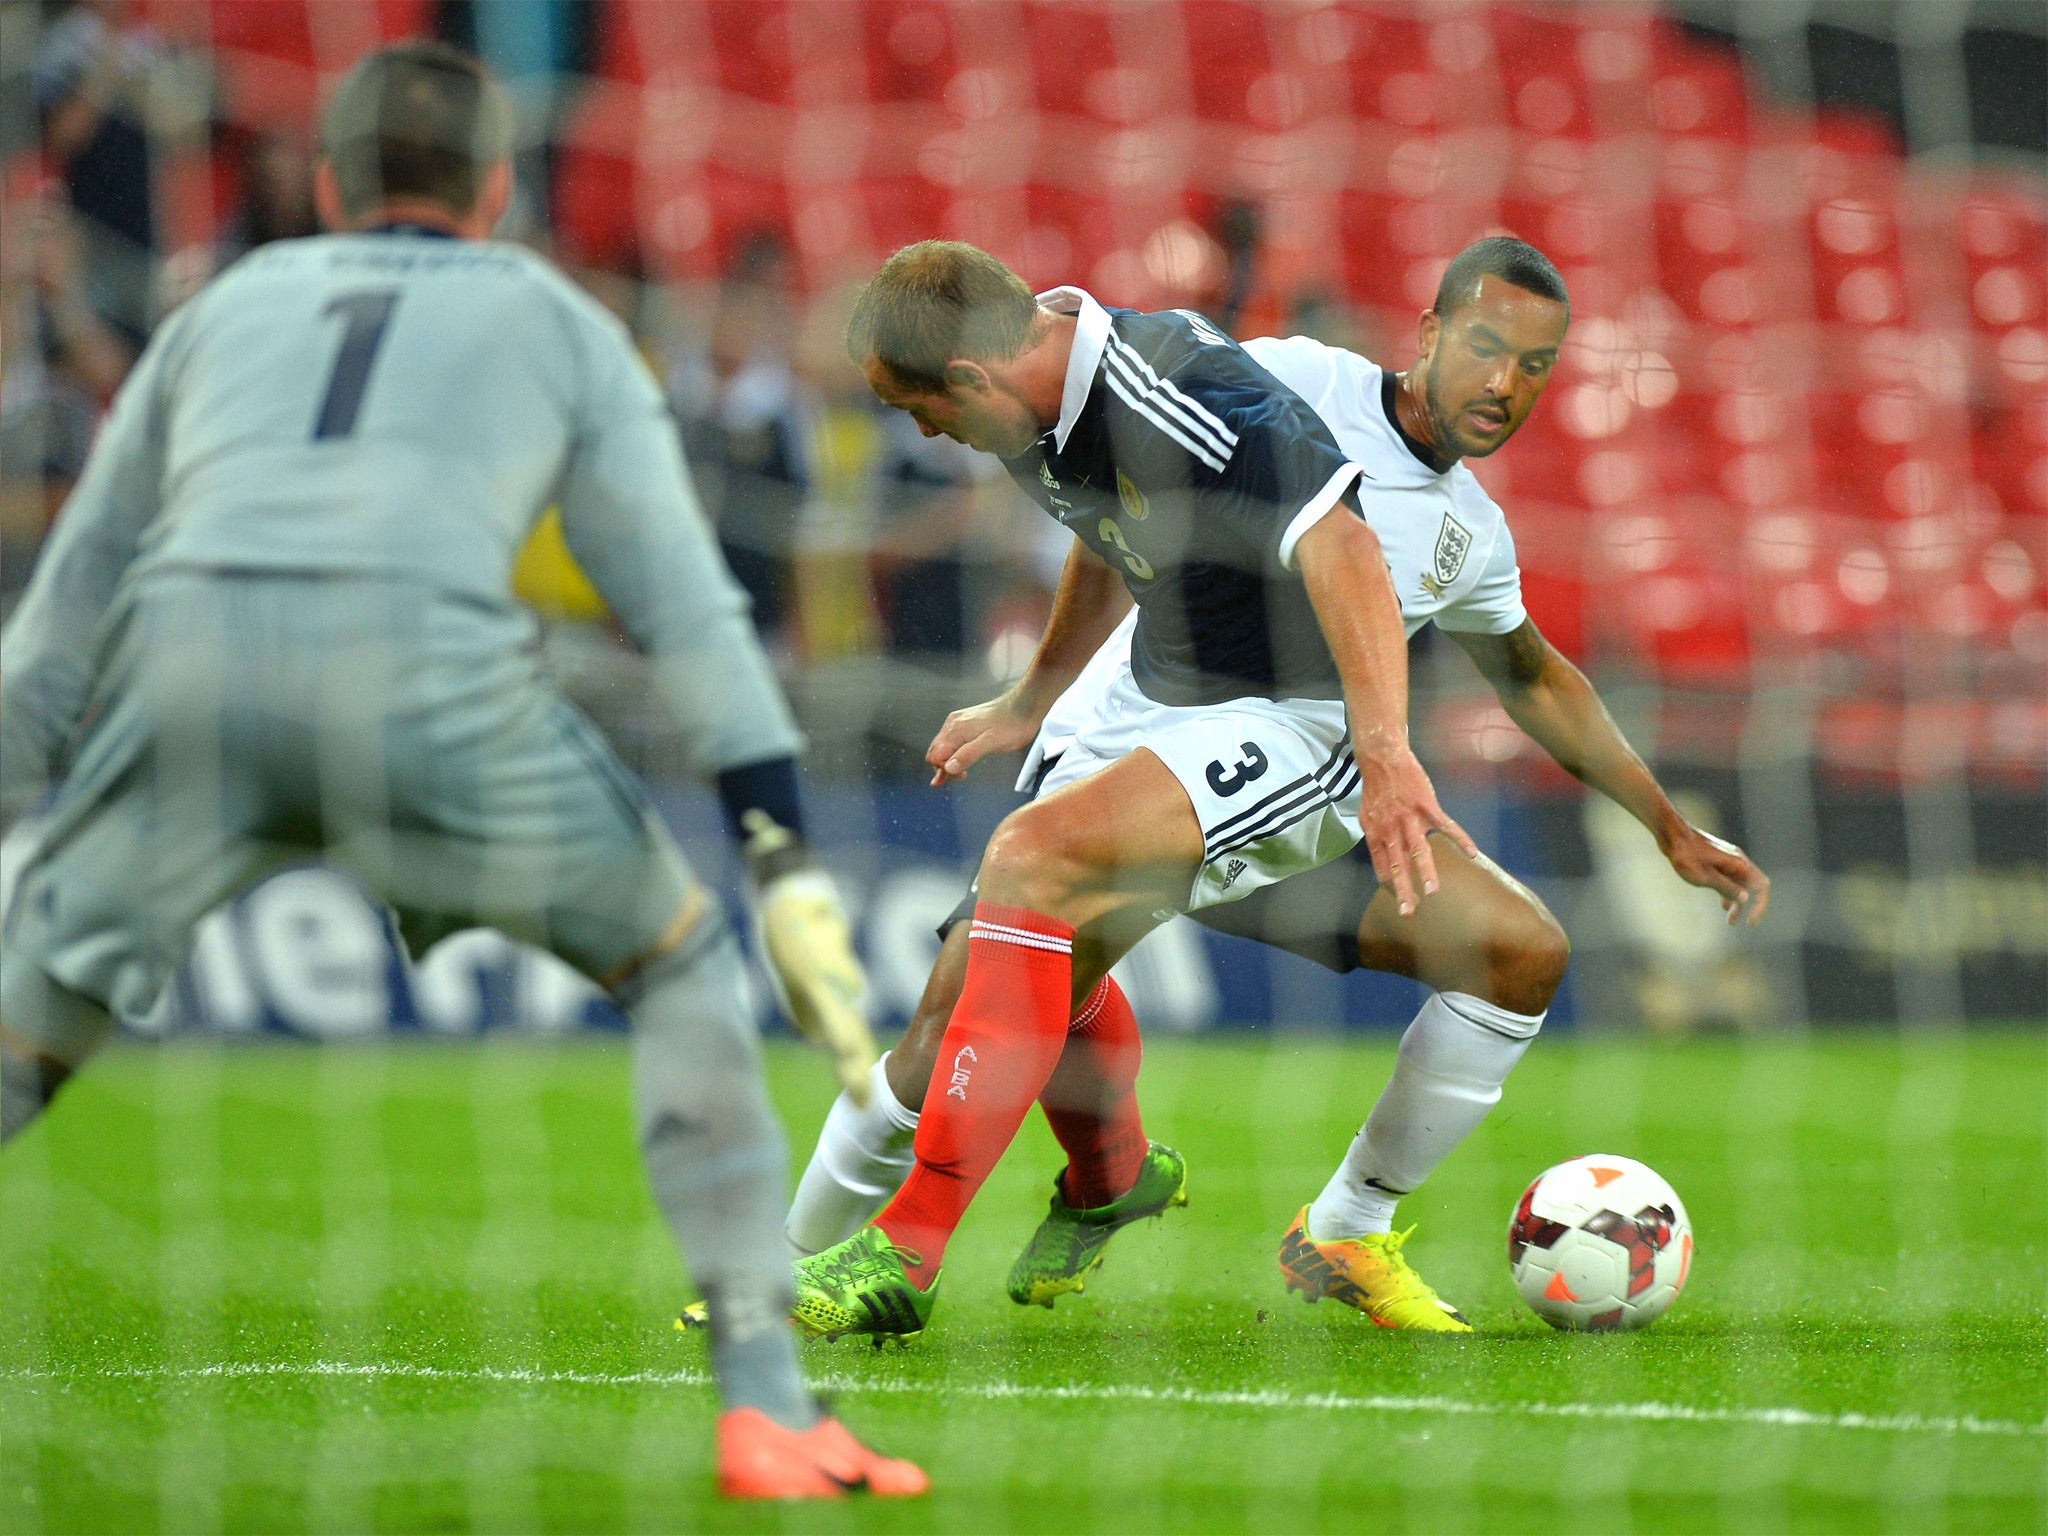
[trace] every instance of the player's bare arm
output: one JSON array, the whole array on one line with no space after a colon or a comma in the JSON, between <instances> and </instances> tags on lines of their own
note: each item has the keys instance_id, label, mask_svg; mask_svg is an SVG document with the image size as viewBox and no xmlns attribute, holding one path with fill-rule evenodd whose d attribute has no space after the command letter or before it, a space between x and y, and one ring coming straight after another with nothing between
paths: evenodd
<instances>
[{"instance_id":1,"label":"player's bare arm","mask_svg":"<svg viewBox=\"0 0 2048 1536\"><path fill-rule=\"evenodd\" d=\"M1451 632L1492 686L1510 717L1569 773L1625 808L1650 831L1676 872L1689 883L1718 892L1731 925L1745 920L1755 927L1769 903L1770 879L1740 848L1689 824L1673 805L1649 768L1629 745L1586 676L1548 642L1532 619L1505 636Z\"/></svg>"},{"instance_id":2,"label":"player's bare arm","mask_svg":"<svg viewBox=\"0 0 2048 1536\"><path fill-rule=\"evenodd\" d=\"M1378 877L1394 889L1402 914L1412 913L1421 898L1438 890L1438 877L1426 837L1432 830L1444 833L1468 856L1477 857L1477 845L1440 807L1424 770L1413 754L1408 737L1406 641L1398 603L1376 535L1360 518L1342 511L1322 519L1299 540L1297 555L1308 592L1341 678L1362 784L1359 823Z\"/></svg>"},{"instance_id":3,"label":"player's bare arm","mask_svg":"<svg viewBox=\"0 0 2048 1536\"><path fill-rule=\"evenodd\" d=\"M957 781L982 757L1027 749L1055 700L1067 689L1114 629L1130 605L1129 594L1118 574L1077 539L1068 553L1043 636L1022 678L996 699L949 714L927 751L927 762L933 769L933 787Z\"/></svg>"}]
</instances>

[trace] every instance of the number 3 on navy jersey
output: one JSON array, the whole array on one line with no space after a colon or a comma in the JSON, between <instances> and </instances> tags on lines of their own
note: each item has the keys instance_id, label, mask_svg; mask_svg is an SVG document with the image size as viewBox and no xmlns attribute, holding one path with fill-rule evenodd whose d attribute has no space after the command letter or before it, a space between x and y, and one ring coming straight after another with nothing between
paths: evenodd
<instances>
[{"instance_id":1,"label":"number 3 on navy jersey","mask_svg":"<svg viewBox=\"0 0 2048 1536\"><path fill-rule=\"evenodd\" d=\"M1212 790L1220 797L1229 797L1265 774L1270 766L1269 759L1254 742L1242 742L1239 747L1244 756L1238 763L1227 768L1221 759L1213 761L1205 771L1205 777Z\"/></svg>"},{"instance_id":2,"label":"number 3 on navy jersey","mask_svg":"<svg viewBox=\"0 0 2048 1536\"><path fill-rule=\"evenodd\" d=\"M1115 548L1123 562L1133 575L1141 580L1151 580L1156 573L1148 560L1131 549L1114 519L1104 518L1099 521L1098 534L1101 539Z\"/></svg>"}]
</instances>

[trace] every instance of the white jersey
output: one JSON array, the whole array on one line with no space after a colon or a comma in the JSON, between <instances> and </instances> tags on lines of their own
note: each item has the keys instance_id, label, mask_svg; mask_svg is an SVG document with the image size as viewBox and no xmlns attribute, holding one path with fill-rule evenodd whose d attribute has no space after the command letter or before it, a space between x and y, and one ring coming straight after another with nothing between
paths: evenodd
<instances>
[{"instance_id":1,"label":"white jersey","mask_svg":"<svg viewBox=\"0 0 2048 1536\"><path fill-rule=\"evenodd\" d=\"M1259 364L1306 401L1329 428L1346 457L1363 469L1357 489L1365 520L1378 538L1399 599L1406 632L1411 637L1428 623L1453 631L1506 635L1526 622L1514 544L1503 512L1462 462L1439 474L1409 446L1394 418L1390 374L1365 358L1305 337L1252 339L1243 346ZM1039 784L1044 763L1070 746L1078 726L1128 669L1136 615L1133 611L1113 633L1049 713L1019 777L1018 788L1028 792Z\"/></svg>"},{"instance_id":2,"label":"white jersey","mask_svg":"<svg viewBox=\"0 0 2048 1536\"><path fill-rule=\"evenodd\" d=\"M1317 412L1349 459L1362 467L1358 493L1365 519L1379 540L1400 602L1406 631L1411 637L1428 622L1450 631L1507 634L1526 622L1515 550L1504 514L1462 461L1439 474L1408 445L1395 421L1392 398L1393 375L1356 354L1303 337L1253 339L1244 349Z\"/></svg>"},{"instance_id":3,"label":"white jersey","mask_svg":"<svg viewBox=\"0 0 2048 1536\"><path fill-rule=\"evenodd\" d=\"M358 576L417 584L423 597L518 618L509 585L515 557L544 508L559 504L567 544L652 668L701 769L716 770L787 754L799 744L788 710L688 480L673 419L622 325L537 255L511 244L460 241L413 227L277 242L240 261L161 326L123 388L0 645L8 685L0 718L0 779L41 780L83 713L103 626L156 572Z\"/></svg>"}]
</instances>

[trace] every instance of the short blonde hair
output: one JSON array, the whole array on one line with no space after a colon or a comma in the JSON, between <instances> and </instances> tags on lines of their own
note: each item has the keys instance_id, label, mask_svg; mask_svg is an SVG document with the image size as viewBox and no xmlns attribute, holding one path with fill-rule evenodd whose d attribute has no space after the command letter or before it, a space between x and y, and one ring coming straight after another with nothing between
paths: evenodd
<instances>
[{"instance_id":1,"label":"short blonde hair","mask_svg":"<svg viewBox=\"0 0 2048 1536\"><path fill-rule=\"evenodd\" d=\"M891 256L861 292L848 323L847 352L857 364L873 356L907 387L937 392L945 388L945 367L954 360L1010 360L1028 347L1040 312L1030 288L999 259L973 245L932 239L906 246Z\"/></svg>"}]
</instances>

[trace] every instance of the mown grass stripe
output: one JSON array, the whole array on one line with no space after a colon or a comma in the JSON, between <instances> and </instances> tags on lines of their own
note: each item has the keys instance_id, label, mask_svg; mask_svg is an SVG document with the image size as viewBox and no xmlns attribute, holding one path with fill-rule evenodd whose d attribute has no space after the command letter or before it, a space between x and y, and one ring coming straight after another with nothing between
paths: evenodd
<instances>
[{"instance_id":1,"label":"mown grass stripe","mask_svg":"<svg viewBox=\"0 0 2048 1536\"><path fill-rule=\"evenodd\" d=\"M838 1395L891 1394L939 1395L990 1401L1068 1401L1301 1411L1718 1424L1913 1434L2048 1438L2048 1423L1957 1416L1827 1413L1788 1407L1712 1407L1656 1402L1485 1401L1438 1396L1304 1394L1111 1384L1036 1385L1006 1382L935 1383L921 1380L879 1380L826 1373L809 1376L813 1387ZM317 1361L230 1363L188 1367L0 1371L0 1382L119 1380L199 1381L280 1378L331 1378L349 1380L407 1380L469 1384L548 1385L614 1388L644 1386L709 1387L712 1378L704 1371L597 1372L506 1367L450 1368L416 1364Z\"/></svg>"}]
</instances>

